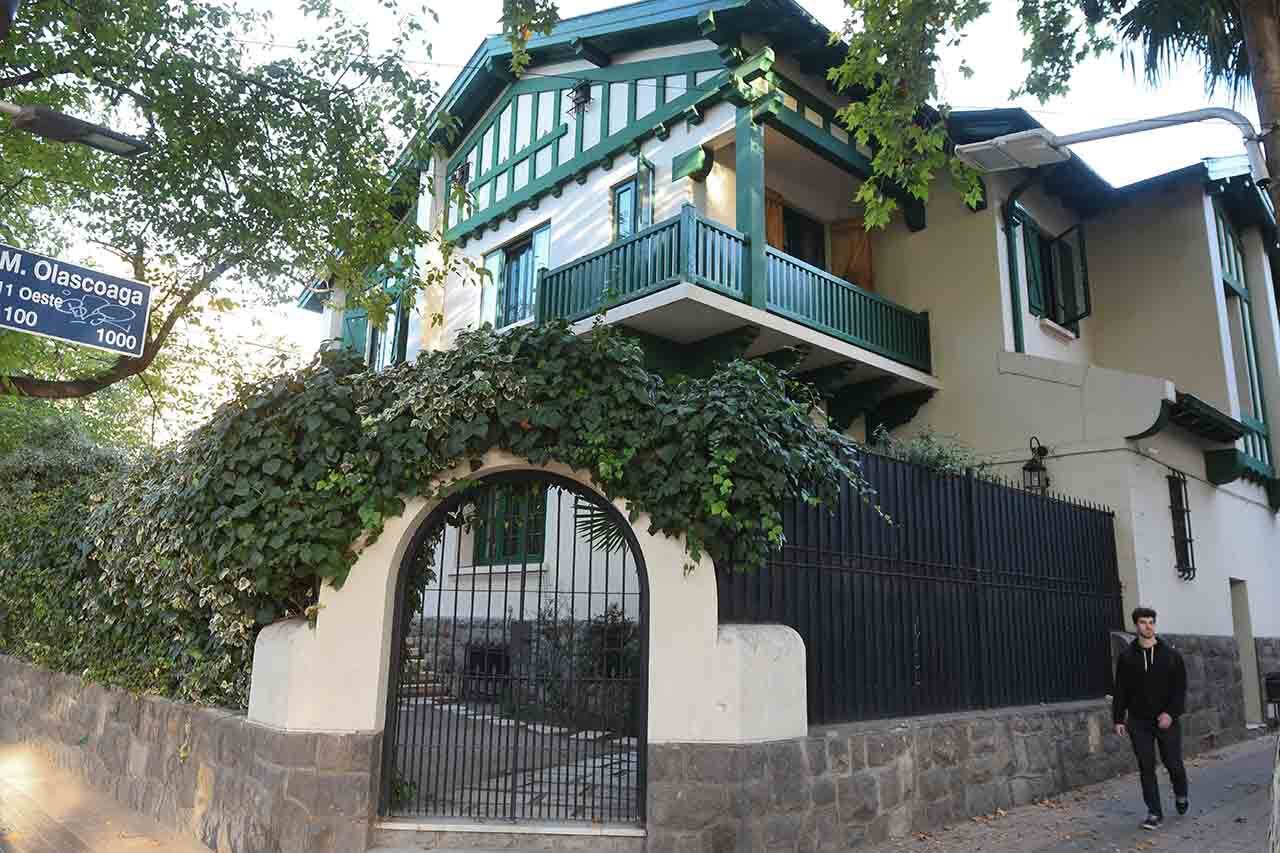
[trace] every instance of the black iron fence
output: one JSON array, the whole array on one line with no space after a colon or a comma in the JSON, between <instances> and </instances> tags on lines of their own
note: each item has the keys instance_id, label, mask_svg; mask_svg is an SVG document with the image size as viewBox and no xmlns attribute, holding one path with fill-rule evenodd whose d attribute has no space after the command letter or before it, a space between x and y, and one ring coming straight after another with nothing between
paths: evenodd
<instances>
[{"instance_id":1,"label":"black iron fence","mask_svg":"<svg viewBox=\"0 0 1280 853\"><path fill-rule=\"evenodd\" d=\"M1109 631L1123 626L1112 511L1064 496L1032 494L993 477L941 474L902 460L867 454L863 472L879 493L864 497L846 485L833 512L788 499L783 511L787 545L763 570L745 573L718 566L721 622L774 622L795 627L806 643L809 721L821 723L1098 697L1110 689Z\"/></svg>"}]
</instances>

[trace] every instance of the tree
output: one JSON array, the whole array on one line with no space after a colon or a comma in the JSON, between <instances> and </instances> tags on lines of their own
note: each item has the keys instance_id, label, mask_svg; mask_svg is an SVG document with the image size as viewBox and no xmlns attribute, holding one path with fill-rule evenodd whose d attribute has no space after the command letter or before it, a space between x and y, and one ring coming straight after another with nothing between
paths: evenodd
<instances>
[{"instance_id":1,"label":"tree","mask_svg":"<svg viewBox=\"0 0 1280 853\"><path fill-rule=\"evenodd\" d=\"M1152 82L1158 82L1176 60L1201 61L1208 90L1223 84L1237 93L1251 82L1259 110L1269 172L1280 179L1280 143L1274 138L1280 119L1280 10L1274 0L1019 0L1017 17L1030 42L1022 54L1030 67L1027 78L1013 94L1030 94L1043 101L1066 92L1075 67L1084 59L1120 49L1123 62L1142 69ZM967 29L991 11L989 0L846 0L849 15L840 35L847 48L843 63L829 70L828 77L841 91L861 93L839 116L859 143L873 148L872 176L861 185L855 199L864 205L866 227L884 226L898 205L890 192L903 190L924 201L938 172L947 167L966 201L976 205L981 198L976 174L951 156L945 121L947 107L939 104L938 74L942 48L961 46ZM549 0L504 0L504 31L520 55L531 30L520 21L554 21L556 10ZM1280 203L1280 180L1271 187L1272 198ZM973 73L962 61L958 70L967 76Z\"/></svg>"},{"instance_id":2,"label":"tree","mask_svg":"<svg viewBox=\"0 0 1280 853\"><path fill-rule=\"evenodd\" d=\"M66 358L75 371L27 372L21 359L5 357L27 345L11 342L16 333L0 332L0 394L59 399L89 395L148 370L181 324L209 304L208 296L237 287L249 296L284 299L305 283L321 281L345 288L349 301L368 306L372 320L380 323L394 295L387 293L383 276L369 275L391 259L412 257L413 249L440 240L417 227L412 211L419 193L419 164L425 161L426 143L416 139L406 148L401 130L422 127L435 97L434 86L407 59L430 13L406 16L390 49L374 51L363 26L350 23L325 0L301 0L304 10L321 22L321 33L282 51L268 52L253 38L270 20L212 0L80 0L25 4L8 40L0 45L0 99L41 104L104 123L147 140L150 152L130 161L77 146L62 146L0 125L0 237L40 251L56 251L71 240L96 244L120 259L132 277L155 286L156 298L141 358ZM446 246L442 265L428 269L402 264L397 286L408 295L441 281L454 262Z\"/></svg>"}]
</instances>

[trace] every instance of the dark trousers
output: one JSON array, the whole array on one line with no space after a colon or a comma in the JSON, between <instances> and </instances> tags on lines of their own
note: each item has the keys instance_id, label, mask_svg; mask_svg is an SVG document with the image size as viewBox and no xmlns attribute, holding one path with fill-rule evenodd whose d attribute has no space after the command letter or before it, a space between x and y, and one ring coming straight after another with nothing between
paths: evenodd
<instances>
[{"instance_id":1,"label":"dark trousers","mask_svg":"<svg viewBox=\"0 0 1280 853\"><path fill-rule=\"evenodd\" d=\"M1150 813L1163 816L1163 812L1156 773L1156 752L1158 748L1161 761L1169 772L1171 782L1176 797L1186 797L1188 792L1187 776L1183 760L1181 721L1176 719L1168 729L1160 729L1154 720L1135 719L1130 717L1127 724L1128 731L1139 766L1144 801Z\"/></svg>"}]
</instances>

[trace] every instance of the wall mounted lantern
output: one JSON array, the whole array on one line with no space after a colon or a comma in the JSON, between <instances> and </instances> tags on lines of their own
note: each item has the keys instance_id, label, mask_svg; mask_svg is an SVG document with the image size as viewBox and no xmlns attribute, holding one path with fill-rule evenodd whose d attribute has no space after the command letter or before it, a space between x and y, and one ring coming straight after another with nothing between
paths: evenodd
<instances>
[{"instance_id":1,"label":"wall mounted lantern","mask_svg":"<svg viewBox=\"0 0 1280 853\"><path fill-rule=\"evenodd\" d=\"M587 109L592 101L592 89L590 81L586 80L580 80L574 86L571 91L570 100L570 112L576 117L581 117Z\"/></svg>"},{"instance_id":2,"label":"wall mounted lantern","mask_svg":"<svg viewBox=\"0 0 1280 853\"><path fill-rule=\"evenodd\" d=\"M1043 446L1037 437L1032 436L1029 443L1032 456L1023 466L1022 473L1024 489L1043 495L1047 492L1050 484L1050 478L1043 460L1048 454L1048 449Z\"/></svg>"}]
</instances>

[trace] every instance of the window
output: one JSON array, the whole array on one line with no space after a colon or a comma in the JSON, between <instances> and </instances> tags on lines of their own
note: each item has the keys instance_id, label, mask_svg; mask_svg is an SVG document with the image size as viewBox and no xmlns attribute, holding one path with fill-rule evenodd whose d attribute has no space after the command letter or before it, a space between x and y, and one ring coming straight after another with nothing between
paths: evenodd
<instances>
[{"instance_id":1,"label":"window","mask_svg":"<svg viewBox=\"0 0 1280 853\"><path fill-rule=\"evenodd\" d=\"M1245 453L1265 469L1271 468L1270 440L1266 420L1252 313L1251 298L1245 275L1244 257L1239 238L1224 210L1215 201L1215 216L1221 275L1227 315L1234 372L1241 420L1250 429L1244 439Z\"/></svg>"},{"instance_id":2,"label":"window","mask_svg":"<svg viewBox=\"0 0 1280 853\"><path fill-rule=\"evenodd\" d=\"M1196 574L1186 476L1179 472L1172 472L1167 477L1169 491L1176 559L1176 569L1180 578L1188 581L1194 579Z\"/></svg>"},{"instance_id":3,"label":"window","mask_svg":"<svg viewBox=\"0 0 1280 853\"><path fill-rule=\"evenodd\" d=\"M371 328L369 332L369 366L375 371L406 360L410 314L411 310L405 299L401 298L389 308L386 328Z\"/></svg>"},{"instance_id":4,"label":"window","mask_svg":"<svg viewBox=\"0 0 1280 853\"><path fill-rule=\"evenodd\" d=\"M1021 227L1029 311L1036 316L1046 318L1077 333L1079 321L1091 314L1091 301L1088 280L1083 225L1076 225L1056 237L1048 236L1023 208L1017 206L1015 216Z\"/></svg>"},{"instance_id":5,"label":"window","mask_svg":"<svg viewBox=\"0 0 1280 853\"><path fill-rule=\"evenodd\" d=\"M825 229L821 223L787 205L783 211L784 241L783 251L795 258L820 269L826 270L827 266L826 262Z\"/></svg>"},{"instance_id":6,"label":"window","mask_svg":"<svg viewBox=\"0 0 1280 853\"><path fill-rule=\"evenodd\" d=\"M642 229L653 223L654 166L642 155L637 158L637 171L636 176L614 187L612 194L612 217L614 241L622 240L632 236Z\"/></svg>"},{"instance_id":7,"label":"window","mask_svg":"<svg viewBox=\"0 0 1280 853\"><path fill-rule=\"evenodd\" d=\"M485 256L484 265L490 276L482 294L482 321L492 323L494 327L500 329L534 317L537 303L537 272L549 265L549 223L518 239L510 245Z\"/></svg>"},{"instance_id":8,"label":"window","mask_svg":"<svg viewBox=\"0 0 1280 853\"><path fill-rule=\"evenodd\" d=\"M614 188L613 195L613 237L615 241L624 239L631 236L638 230L636 222L637 207L636 200L637 191L635 179L632 179Z\"/></svg>"},{"instance_id":9,"label":"window","mask_svg":"<svg viewBox=\"0 0 1280 853\"><path fill-rule=\"evenodd\" d=\"M546 519L546 491L543 485L515 483L499 485L484 491L476 507L477 513L474 528L474 564L486 565L540 562L543 556Z\"/></svg>"}]
</instances>

